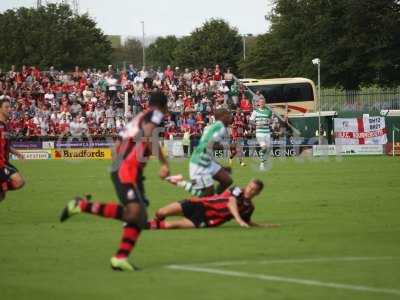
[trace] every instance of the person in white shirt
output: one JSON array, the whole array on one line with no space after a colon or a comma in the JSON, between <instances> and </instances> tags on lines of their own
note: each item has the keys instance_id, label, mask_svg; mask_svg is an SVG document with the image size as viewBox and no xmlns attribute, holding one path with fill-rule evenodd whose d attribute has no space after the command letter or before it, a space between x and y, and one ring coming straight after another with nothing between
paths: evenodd
<instances>
[{"instance_id":1,"label":"person in white shirt","mask_svg":"<svg viewBox=\"0 0 400 300\"><path fill-rule=\"evenodd\" d=\"M86 103L90 101L93 96L93 92L89 89L89 86L86 86L84 91L82 93L84 101L84 103Z\"/></svg>"},{"instance_id":2,"label":"person in white shirt","mask_svg":"<svg viewBox=\"0 0 400 300\"><path fill-rule=\"evenodd\" d=\"M111 129L115 128L115 113L111 105L105 112L106 116L107 124L107 129Z\"/></svg>"}]
</instances>

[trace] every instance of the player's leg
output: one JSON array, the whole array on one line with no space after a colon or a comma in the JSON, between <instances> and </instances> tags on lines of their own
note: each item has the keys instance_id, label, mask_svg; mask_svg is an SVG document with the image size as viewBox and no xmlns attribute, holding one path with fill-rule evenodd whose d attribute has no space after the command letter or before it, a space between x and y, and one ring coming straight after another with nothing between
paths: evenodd
<instances>
[{"instance_id":1,"label":"player's leg","mask_svg":"<svg viewBox=\"0 0 400 300\"><path fill-rule=\"evenodd\" d=\"M8 186L8 190L16 190L20 189L25 185L25 181L21 174L18 171L10 176L10 178Z\"/></svg>"},{"instance_id":2,"label":"player's leg","mask_svg":"<svg viewBox=\"0 0 400 300\"><path fill-rule=\"evenodd\" d=\"M6 164L0 171L0 201L4 199L7 191L20 189L25 185L25 181L21 174L19 172L17 168L10 164Z\"/></svg>"},{"instance_id":3,"label":"player's leg","mask_svg":"<svg viewBox=\"0 0 400 300\"><path fill-rule=\"evenodd\" d=\"M147 224L146 228L149 229L164 229L181 228L179 224L181 223L173 221L165 221L165 217L166 218L170 216L181 216L185 213L183 213L182 204L185 200L184 200L180 202L175 202L168 205L164 207L159 209L156 213L156 217L152 220L148 221ZM187 228L187 226L182 224L182 228Z\"/></svg>"},{"instance_id":4,"label":"player's leg","mask_svg":"<svg viewBox=\"0 0 400 300\"><path fill-rule=\"evenodd\" d=\"M190 220L186 218L181 218L183 219L169 221L165 221L165 225L164 229L192 229L196 228L195 224Z\"/></svg>"},{"instance_id":5,"label":"player's leg","mask_svg":"<svg viewBox=\"0 0 400 300\"><path fill-rule=\"evenodd\" d=\"M241 140L238 140L235 145L235 150L236 156L238 159L239 163L241 166L245 166L244 159L243 161L244 154L242 142Z\"/></svg>"},{"instance_id":6,"label":"player's leg","mask_svg":"<svg viewBox=\"0 0 400 300\"><path fill-rule=\"evenodd\" d=\"M190 163L189 168L190 179L191 181L189 186L184 188L194 196L206 196L214 194L214 183L213 176L216 172L215 169L218 170L222 167L217 164L218 163L212 162L209 166L205 167L192 163ZM210 165L213 163L219 168Z\"/></svg>"},{"instance_id":7,"label":"player's leg","mask_svg":"<svg viewBox=\"0 0 400 300\"><path fill-rule=\"evenodd\" d=\"M155 215L158 220L162 220L170 216L179 216L183 215L181 204L178 202L173 202L175 203L171 203L166 206L159 209L157 211Z\"/></svg>"},{"instance_id":8,"label":"player's leg","mask_svg":"<svg viewBox=\"0 0 400 300\"><path fill-rule=\"evenodd\" d=\"M121 241L118 249L115 255L111 259L111 267L115 270L124 270L131 271L136 268L128 262L128 257L133 250L140 236L142 230L146 228L147 224L147 207L149 203L144 194L143 176L139 170L138 178L135 185L125 184L120 185L119 177L114 176L114 184L118 193L120 201L125 207L123 218L125 222Z\"/></svg>"},{"instance_id":9,"label":"player's leg","mask_svg":"<svg viewBox=\"0 0 400 300\"><path fill-rule=\"evenodd\" d=\"M261 148L260 152L260 170L265 170L265 164L269 155L270 147L270 135L268 134L265 134L257 136L257 140Z\"/></svg>"},{"instance_id":10,"label":"player's leg","mask_svg":"<svg viewBox=\"0 0 400 300\"><path fill-rule=\"evenodd\" d=\"M230 172L225 168L223 168L216 163L212 161L212 167L214 175L213 174L213 179L219 182L219 186L217 188L216 192L217 194L221 193L227 189L233 182ZM217 170L216 172L213 170Z\"/></svg>"},{"instance_id":11,"label":"player's leg","mask_svg":"<svg viewBox=\"0 0 400 300\"><path fill-rule=\"evenodd\" d=\"M236 141L232 140L232 143L230 147L230 154L229 161L229 165L232 165L233 164L233 160L234 158L237 154L237 152Z\"/></svg>"}]
</instances>

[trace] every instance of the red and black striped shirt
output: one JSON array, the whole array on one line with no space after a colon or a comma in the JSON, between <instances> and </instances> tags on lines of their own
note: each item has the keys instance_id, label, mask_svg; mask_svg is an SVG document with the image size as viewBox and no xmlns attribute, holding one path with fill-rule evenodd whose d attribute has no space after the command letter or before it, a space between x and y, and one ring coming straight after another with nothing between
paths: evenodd
<instances>
[{"instance_id":1,"label":"red and black striped shirt","mask_svg":"<svg viewBox=\"0 0 400 300\"><path fill-rule=\"evenodd\" d=\"M10 144L8 138L8 125L0 120L0 167L4 167L8 163L9 159L10 148Z\"/></svg>"},{"instance_id":2,"label":"red and black striped shirt","mask_svg":"<svg viewBox=\"0 0 400 300\"><path fill-rule=\"evenodd\" d=\"M214 227L219 226L226 222L230 221L233 217L228 207L229 199L230 197L234 197L236 200L240 216L246 222L250 222L253 213L255 208L251 200L245 198L244 194L242 189L238 187L234 187L227 190L221 194L207 197L201 198L200 202L203 206L205 210L205 220L208 227Z\"/></svg>"},{"instance_id":3,"label":"red and black striped shirt","mask_svg":"<svg viewBox=\"0 0 400 300\"><path fill-rule=\"evenodd\" d=\"M139 140L143 137L143 126L148 123L152 123L159 127L162 123L164 114L157 110L148 110L138 114L132 121L128 123L124 129L120 134L122 141L121 145L116 149L117 157L113 164L113 168L118 170L120 180L124 183L135 183L139 174L144 167L151 153L151 145L145 143ZM151 142L157 142L156 140Z\"/></svg>"}]
</instances>

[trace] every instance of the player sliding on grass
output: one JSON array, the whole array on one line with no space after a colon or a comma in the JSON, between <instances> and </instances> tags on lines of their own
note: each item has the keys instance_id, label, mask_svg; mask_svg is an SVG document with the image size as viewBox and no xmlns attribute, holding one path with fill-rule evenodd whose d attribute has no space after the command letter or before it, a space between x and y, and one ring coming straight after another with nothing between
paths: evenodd
<instances>
[{"instance_id":1,"label":"player sliding on grass","mask_svg":"<svg viewBox=\"0 0 400 300\"><path fill-rule=\"evenodd\" d=\"M156 213L156 218L148 222L148 229L179 229L192 228L215 227L220 225L233 219L241 226L246 228L254 226L276 227L280 225L271 224L259 225L250 220L255 208L251 200L260 193L264 186L263 182L253 178L244 189L237 187L233 187L218 195L209 196L200 198L196 197L190 199L172 203L160 209ZM184 218L177 220L165 221L165 218L170 216L183 216Z\"/></svg>"},{"instance_id":2,"label":"player sliding on grass","mask_svg":"<svg viewBox=\"0 0 400 300\"><path fill-rule=\"evenodd\" d=\"M124 226L122 238L119 248L115 255L111 259L111 267L116 270L124 270L131 271L135 269L128 261L128 257L139 237L142 229L146 228L147 222L147 207L149 203L144 195L143 174L143 170L149 157L152 153L157 155L162 165L159 174L161 178L167 177L169 173L169 168L166 160L159 146L157 137L158 137L156 128L161 125L166 108L167 100L166 96L160 92L152 92L149 102L150 108L146 111L140 113L129 123L121 134L121 140L117 145L117 157L114 161L111 176L117 194L121 204L117 204L113 202L104 203L94 202L90 202L86 199L80 198L70 201L61 214L60 220L63 222L71 216L80 213L86 213L119 220L124 222Z\"/></svg>"},{"instance_id":3,"label":"player sliding on grass","mask_svg":"<svg viewBox=\"0 0 400 300\"><path fill-rule=\"evenodd\" d=\"M196 196L200 196L211 195L215 193L214 188L214 180L219 181L219 186L217 189L217 193L222 192L232 184L232 180L229 171L217 163L213 158L213 147L215 143L223 143L225 138L227 137L227 128L232 122L232 117L230 112L225 109L218 109L215 113L215 117L216 121L204 130L203 134L190 159L189 170L191 182L186 188L188 192Z\"/></svg>"},{"instance_id":4,"label":"player sliding on grass","mask_svg":"<svg viewBox=\"0 0 400 300\"><path fill-rule=\"evenodd\" d=\"M15 167L9 163L9 153L14 154L17 158L22 159L24 158L22 154L10 146L10 143L8 139L8 122L10 115L11 108L9 100L0 100L0 202L4 199L7 191L16 190L20 189L24 186L25 182L23 178L19 172L16 167Z\"/></svg>"}]
</instances>

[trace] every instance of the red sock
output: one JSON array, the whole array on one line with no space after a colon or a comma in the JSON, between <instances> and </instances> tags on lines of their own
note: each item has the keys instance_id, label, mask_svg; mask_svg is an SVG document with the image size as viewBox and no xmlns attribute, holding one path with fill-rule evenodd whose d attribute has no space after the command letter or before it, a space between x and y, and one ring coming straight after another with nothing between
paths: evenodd
<instances>
[{"instance_id":1,"label":"red sock","mask_svg":"<svg viewBox=\"0 0 400 300\"><path fill-rule=\"evenodd\" d=\"M118 250L115 256L118 258L127 258L134 247L140 235L141 231L136 225L128 224L124 226L122 239Z\"/></svg>"},{"instance_id":2,"label":"red sock","mask_svg":"<svg viewBox=\"0 0 400 300\"><path fill-rule=\"evenodd\" d=\"M155 219L151 220L150 220L147 225L147 228L151 230L162 229L166 229L165 223L166 222L161 220Z\"/></svg>"},{"instance_id":3,"label":"red sock","mask_svg":"<svg viewBox=\"0 0 400 300\"><path fill-rule=\"evenodd\" d=\"M82 211L83 212L87 213L101 216L107 218L111 218L119 220L122 220L124 208L120 205L116 203L110 202L109 203L91 202L85 200L81 200L80 202L79 200L79 205Z\"/></svg>"}]
</instances>

